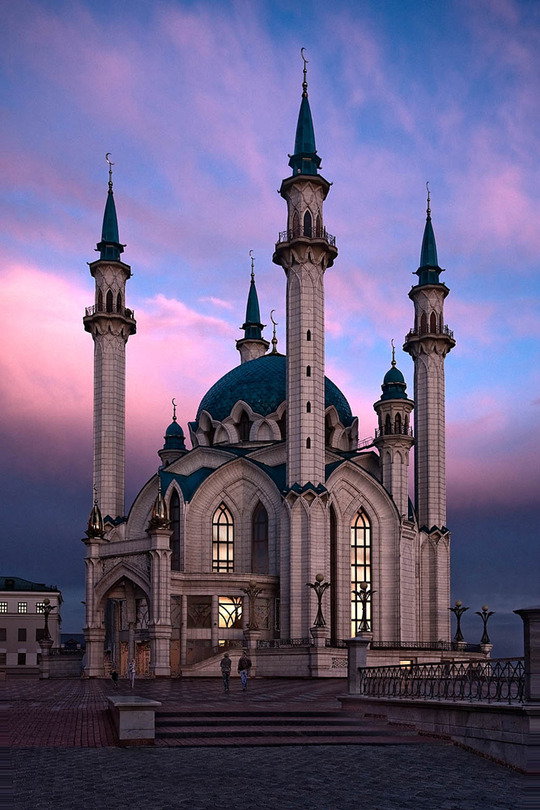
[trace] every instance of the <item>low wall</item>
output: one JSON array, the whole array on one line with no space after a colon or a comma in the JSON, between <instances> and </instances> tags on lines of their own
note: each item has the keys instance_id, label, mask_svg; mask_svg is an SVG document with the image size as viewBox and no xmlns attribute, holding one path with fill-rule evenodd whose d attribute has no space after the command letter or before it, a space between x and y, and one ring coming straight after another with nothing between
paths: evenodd
<instances>
[{"instance_id":1,"label":"low wall","mask_svg":"<svg viewBox=\"0 0 540 810\"><path fill-rule=\"evenodd\" d=\"M58 655L49 656L50 678L60 678L81 677L83 666L83 651L80 654Z\"/></svg>"},{"instance_id":2,"label":"low wall","mask_svg":"<svg viewBox=\"0 0 540 810\"><path fill-rule=\"evenodd\" d=\"M444 736L475 751L527 773L538 772L540 740L540 707L471 703L452 703L440 701L421 701L362 697L357 695L347 695L339 698L344 711L361 712L365 716L382 716L392 723L407 725L426 733Z\"/></svg>"}]
</instances>

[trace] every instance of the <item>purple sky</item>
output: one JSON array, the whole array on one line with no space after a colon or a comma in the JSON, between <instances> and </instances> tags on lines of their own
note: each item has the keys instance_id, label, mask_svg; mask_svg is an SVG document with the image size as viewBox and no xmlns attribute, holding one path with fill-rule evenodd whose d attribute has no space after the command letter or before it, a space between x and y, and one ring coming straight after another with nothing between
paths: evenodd
<instances>
[{"instance_id":1,"label":"purple sky","mask_svg":"<svg viewBox=\"0 0 540 810\"><path fill-rule=\"evenodd\" d=\"M491 622L498 655L520 651L521 622L511 611L538 601L539 383L539 194L540 4L523 0L322 2L101 2L4 0L0 41L2 199L0 205L2 475L3 547L1 573L56 584L64 591L64 630L79 631L82 622L84 530L91 503L92 342L80 323L85 306L93 303L93 287L86 263L95 258L107 188L106 152L112 152L116 201L125 261L133 266L126 301L136 312L139 333L128 342L127 505L159 463L157 455L175 396L184 430L209 386L239 361L234 345L244 318L252 248L263 322L275 308L281 351L285 347L284 274L270 261L278 232L285 227L285 205L275 191L288 173L301 90L300 46L306 47L310 99L323 175L333 183L325 208L326 226L336 237L340 256L326 277L327 373L345 393L360 421L360 437L372 435L381 380L389 366L391 338L400 347L414 317L407 294L415 278L425 217L425 182L429 179L439 259L450 292L445 317L458 342L446 361L447 391L448 526L453 530L452 595L472 607L463 622L467 640L478 641L482 628L474 612L487 602L496 613ZM398 349L397 359L412 392L412 361Z\"/></svg>"}]
</instances>

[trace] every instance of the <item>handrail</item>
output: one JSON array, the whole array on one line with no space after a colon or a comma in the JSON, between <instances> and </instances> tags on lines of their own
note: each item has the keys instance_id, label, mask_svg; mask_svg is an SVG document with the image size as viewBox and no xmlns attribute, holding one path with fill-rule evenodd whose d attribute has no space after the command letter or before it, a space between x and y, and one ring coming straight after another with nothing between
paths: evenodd
<instances>
[{"instance_id":1,"label":"handrail","mask_svg":"<svg viewBox=\"0 0 540 810\"><path fill-rule=\"evenodd\" d=\"M506 658L481 661L452 661L395 666L359 668L359 693L364 696L378 698L392 698L416 700L439 700L476 702L523 703L524 699L525 667L523 658L511 659Z\"/></svg>"},{"instance_id":2,"label":"handrail","mask_svg":"<svg viewBox=\"0 0 540 810\"><path fill-rule=\"evenodd\" d=\"M306 229L299 227L297 228L284 230L279 233L277 245L278 244L289 242L297 238L305 238L322 239L335 248L336 242L336 237L327 232L326 228L317 229L317 228Z\"/></svg>"},{"instance_id":3,"label":"handrail","mask_svg":"<svg viewBox=\"0 0 540 810\"><path fill-rule=\"evenodd\" d=\"M94 315L98 313L108 315L121 315L129 319L135 319L135 315L134 310L125 307L115 308L114 311L109 311L103 306L98 308L96 304L85 308L85 317L89 317Z\"/></svg>"},{"instance_id":4,"label":"handrail","mask_svg":"<svg viewBox=\"0 0 540 810\"><path fill-rule=\"evenodd\" d=\"M406 342L415 337L426 335L444 335L454 339L454 333L446 324L441 327L437 326L435 329L431 329L429 324L422 328L414 328L409 331L405 337L405 342Z\"/></svg>"}]
</instances>

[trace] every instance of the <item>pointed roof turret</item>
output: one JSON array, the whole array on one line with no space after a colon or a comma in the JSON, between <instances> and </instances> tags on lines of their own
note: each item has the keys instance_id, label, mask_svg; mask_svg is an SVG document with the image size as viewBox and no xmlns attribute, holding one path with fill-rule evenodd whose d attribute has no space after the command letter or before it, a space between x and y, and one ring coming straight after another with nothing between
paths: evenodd
<instances>
[{"instance_id":1,"label":"pointed roof turret","mask_svg":"<svg viewBox=\"0 0 540 810\"><path fill-rule=\"evenodd\" d=\"M109 168L108 192L104 214L101 241L97 244L97 248L100 252L100 259L104 259L116 261L120 261L120 254L124 251L124 246L119 241L118 223L113 193L112 170L113 163L109 160L110 153L107 153L106 158Z\"/></svg>"},{"instance_id":2,"label":"pointed roof turret","mask_svg":"<svg viewBox=\"0 0 540 810\"><path fill-rule=\"evenodd\" d=\"M246 339L262 339L262 330L264 326L261 322L260 315L260 311L257 292L255 284L254 269L254 258L250 249L249 254L251 258L251 279L247 302L245 323L241 327L244 331L244 335Z\"/></svg>"},{"instance_id":3,"label":"pointed roof turret","mask_svg":"<svg viewBox=\"0 0 540 810\"><path fill-rule=\"evenodd\" d=\"M426 223L423 237L420 260L420 265L416 273L419 277L419 285L440 283L439 275L443 270L438 264L436 243L431 218L429 183L426 182L427 194L427 200Z\"/></svg>"},{"instance_id":4,"label":"pointed roof turret","mask_svg":"<svg viewBox=\"0 0 540 810\"><path fill-rule=\"evenodd\" d=\"M289 161L289 165L293 171L293 175L317 175L321 160L316 151L314 128L308 97L307 85L307 61L301 48L301 54L304 61L302 91L302 96L297 125L294 152Z\"/></svg>"}]
</instances>

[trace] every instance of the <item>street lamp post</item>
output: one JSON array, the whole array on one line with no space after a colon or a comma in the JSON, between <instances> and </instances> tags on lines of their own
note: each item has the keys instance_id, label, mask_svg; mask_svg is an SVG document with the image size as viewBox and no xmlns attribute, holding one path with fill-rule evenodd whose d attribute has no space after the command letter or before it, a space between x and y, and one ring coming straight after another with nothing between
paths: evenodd
<instances>
[{"instance_id":1,"label":"street lamp post","mask_svg":"<svg viewBox=\"0 0 540 810\"><path fill-rule=\"evenodd\" d=\"M463 606L463 604L460 600L456 600L454 607L450 607L449 610L454 613L457 623L456 632L454 638L454 642L459 643L464 642L464 638L461 629L461 618L465 611L466 611L470 608Z\"/></svg>"},{"instance_id":2,"label":"street lamp post","mask_svg":"<svg viewBox=\"0 0 540 810\"><path fill-rule=\"evenodd\" d=\"M490 638L487 631L487 624L489 619L494 613L494 611L489 611L488 605L483 605L481 611L476 611L476 615L480 616L483 622L483 634L480 642L482 645L487 644L491 644Z\"/></svg>"},{"instance_id":3,"label":"street lamp post","mask_svg":"<svg viewBox=\"0 0 540 810\"><path fill-rule=\"evenodd\" d=\"M377 592L371 589L366 581L359 582L360 590L354 592L360 603L362 608L362 614L361 619L357 626L357 635L361 633L370 632L371 628L370 623L371 625L370 619L368 619L368 604L371 602L373 594Z\"/></svg>"},{"instance_id":4,"label":"street lamp post","mask_svg":"<svg viewBox=\"0 0 540 810\"><path fill-rule=\"evenodd\" d=\"M320 628L325 627L326 623L322 611L322 597L325 592L330 586L330 582L324 582L324 574L317 574L314 583L307 583L307 586L313 589L317 597L318 603L318 607L316 616L313 627Z\"/></svg>"}]
</instances>

